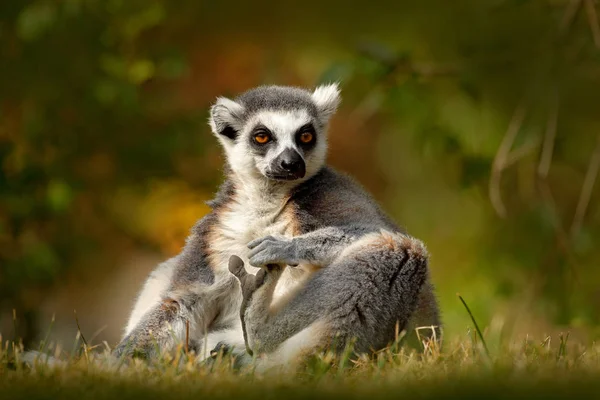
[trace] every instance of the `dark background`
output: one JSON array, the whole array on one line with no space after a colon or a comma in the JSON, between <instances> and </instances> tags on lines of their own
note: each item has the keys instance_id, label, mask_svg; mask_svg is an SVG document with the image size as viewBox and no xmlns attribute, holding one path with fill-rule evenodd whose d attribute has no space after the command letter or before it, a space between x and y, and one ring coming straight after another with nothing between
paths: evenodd
<instances>
[{"instance_id":1,"label":"dark background","mask_svg":"<svg viewBox=\"0 0 600 400\"><path fill-rule=\"evenodd\" d=\"M52 337L69 347L77 332L76 316L87 340L116 342L145 276L157 263L179 251L192 224L208 210L204 203L212 196L222 178L223 157L207 126L208 106L218 95L233 95L260 84L281 84L313 87L321 82L340 81L344 101L330 128L330 163L358 178L401 224L430 247L432 277L439 290L447 337L465 336L470 319L455 294L460 291L485 329L490 344L568 330L585 341L599 338L600 306L600 190L595 183L600 161L600 28L594 0L471 0L258 2L98 0L0 1L0 331L5 340L21 335L27 344L45 335L55 314Z\"/></svg>"}]
</instances>

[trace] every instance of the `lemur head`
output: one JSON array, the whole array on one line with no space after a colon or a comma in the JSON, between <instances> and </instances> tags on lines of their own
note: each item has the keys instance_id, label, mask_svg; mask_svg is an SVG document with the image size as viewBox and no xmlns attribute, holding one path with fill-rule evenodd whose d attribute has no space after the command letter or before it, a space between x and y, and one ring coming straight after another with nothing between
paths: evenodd
<instances>
[{"instance_id":1,"label":"lemur head","mask_svg":"<svg viewBox=\"0 0 600 400\"><path fill-rule=\"evenodd\" d=\"M327 147L327 124L339 104L339 90L337 84L322 85L312 92L299 88L276 86L263 86L248 91L233 100L220 97L212 107L210 113L210 126L224 148L229 165L233 173L243 180L261 180L267 183L277 183L302 180L310 177L320 170L325 162Z\"/></svg>"}]
</instances>

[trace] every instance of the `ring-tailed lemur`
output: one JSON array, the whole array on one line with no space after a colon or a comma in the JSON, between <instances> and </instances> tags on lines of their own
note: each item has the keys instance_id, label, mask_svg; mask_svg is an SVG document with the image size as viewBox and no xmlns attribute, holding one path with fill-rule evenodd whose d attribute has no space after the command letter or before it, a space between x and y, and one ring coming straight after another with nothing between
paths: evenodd
<instances>
[{"instance_id":1,"label":"ring-tailed lemur","mask_svg":"<svg viewBox=\"0 0 600 400\"><path fill-rule=\"evenodd\" d=\"M151 358L158 349L167 349L188 338L202 358L219 344L245 353L246 347L256 354L267 354L272 363L284 363L299 354L335 344L339 347L356 338L355 349L359 351L378 350L393 341L398 328L440 325L436 300L428 278L427 253L422 243L404 233L352 179L325 166L328 122L340 102L337 84L319 86L313 93L299 88L267 86L251 90L234 99L219 98L210 111L210 126L223 147L227 158L227 179L211 203L212 211L197 223L180 254L162 264L151 274L138 298L116 353L140 353Z\"/></svg>"}]
</instances>

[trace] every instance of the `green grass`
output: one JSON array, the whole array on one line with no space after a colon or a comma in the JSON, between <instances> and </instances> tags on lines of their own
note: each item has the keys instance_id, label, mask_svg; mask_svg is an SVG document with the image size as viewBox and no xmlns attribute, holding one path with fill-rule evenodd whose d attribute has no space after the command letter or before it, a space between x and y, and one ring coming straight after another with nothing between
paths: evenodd
<instances>
[{"instance_id":1,"label":"green grass","mask_svg":"<svg viewBox=\"0 0 600 400\"><path fill-rule=\"evenodd\" d=\"M221 357L211 365L197 365L192 355L188 355L182 350L173 356L167 355L153 362L138 360L122 362L105 358L100 348L90 349L86 346L76 347L74 352L58 351L65 364L58 367L48 367L42 360L32 369L18 363L20 354L18 346L6 342L0 353L0 399L122 399L133 398L148 399L255 398L259 399L310 398L475 398L497 399L504 398L557 398L598 397L600 393L600 345L573 343L565 336L509 343L497 347L487 356L480 339L475 336L445 344L441 351L434 346L426 348L423 353L393 346L368 358L351 359L346 357L341 359L325 353L312 358L296 369L285 371L281 369L259 373L249 368L241 371L233 369L231 358Z\"/></svg>"}]
</instances>

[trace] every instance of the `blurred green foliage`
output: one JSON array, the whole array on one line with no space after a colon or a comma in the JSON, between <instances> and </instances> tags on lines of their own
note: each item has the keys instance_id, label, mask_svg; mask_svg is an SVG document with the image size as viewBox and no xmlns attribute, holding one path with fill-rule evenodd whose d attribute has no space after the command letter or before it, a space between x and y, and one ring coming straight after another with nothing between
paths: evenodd
<instances>
[{"instance_id":1,"label":"blurred green foliage","mask_svg":"<svg viewBox=\"0 0 600 400\"><path fill-rule=\"evenodd\" d=\"M588 328L599 325L600 207L598 189L594 189L594 154L600 153L600 34L594 2L586 0L479 0L375 1L348 9L347 3L307 1L300 6L266 2L222 4L218 2L117 0L7 1L0 3L0 309L17 308L29 316L26 338L35 334L34 314L47 290L79 267L107 274L119 255L141 245L165 250L164 239L150 232L164 229L165 222L143 223L169 211L169 207L147 208L144 201L159 186L177 187L171 194L196 202L210 197L220 178L220 160L205 123L207 107L215 96L232 94L264 82L312 86L320 81L341 80L345 102L332 127L332 163L356 175L412 233L426 240L432 253L432 269L450 325L462 311L454 296L456 290L468 294L476 312L489 319L498 312L515 316L527 309L526 318ZM173 205L164 194L153 197L187 211L176 221L183 233L197 217L186 205Z\"/></svg>"},{"instance_id":2,"label":"blurred green foliage","mask_svg":"<svg viewBox=\"0 0 600 400\"><path fill-rule=\"evenodd\" d=\"M0 6L1 24L0 100L1 110L0 158L3 164L0 179L0 243L1 250L0 303L5 307L13 307L25 312L35 309L41 300L41 294L70 268L77 266L88 267L87 259L96 256L108 262L115 261L110 256L124 235L105 205L120 187L143 185L147 180L182 175L178 161L202 156L203 136L194 133L205 123L205 111L201 109L182 112L159 110L165 100L157 89L150 95L144 95L145 88L177 79L186 70L184 56L171 46L162 47L144 36L165 22L166 7L162 2L74 1L3 2ZM191 185L207 184L204 176L188 177ZM25 330L26 337L32 334L32 327Z\"/></svg>"}]
</instances>

